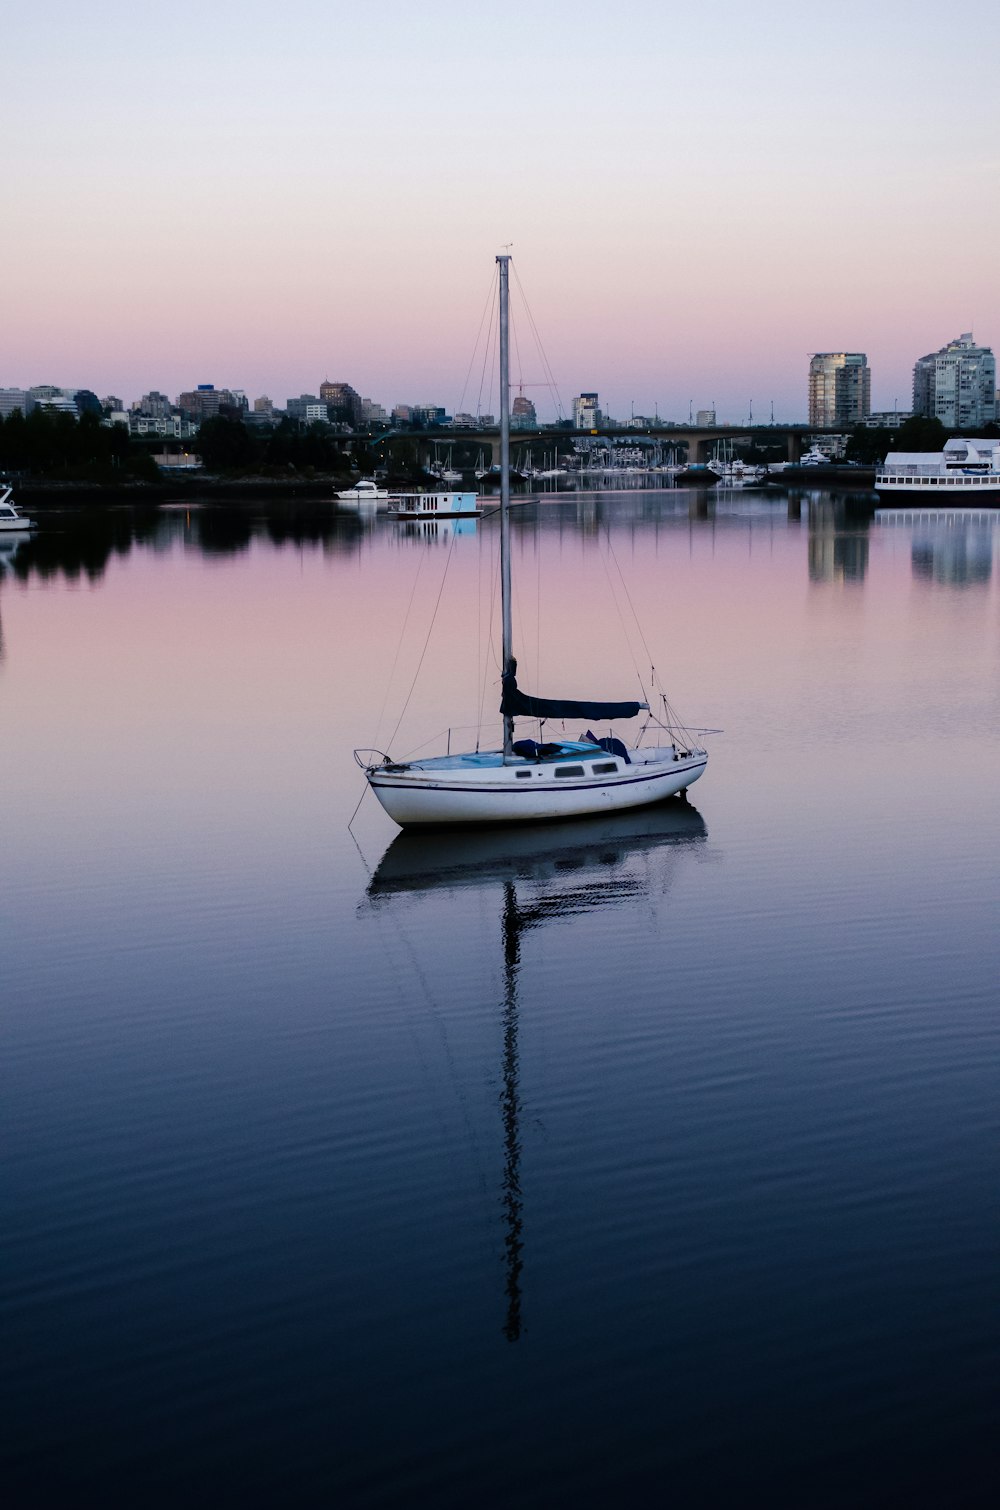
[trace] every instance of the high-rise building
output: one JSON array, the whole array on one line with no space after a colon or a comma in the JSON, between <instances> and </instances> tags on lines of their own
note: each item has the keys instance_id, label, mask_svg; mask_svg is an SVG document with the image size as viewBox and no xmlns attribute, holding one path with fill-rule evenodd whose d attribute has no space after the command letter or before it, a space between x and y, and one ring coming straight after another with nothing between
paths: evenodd
<instances>
[{"instance_id":1,"label":"high-rise building","mask_svg":"<svg viewBox=\"0 0 1000 1510\"><path fill-rule=\"evenodd\" d=\"M535 407L532 401L521 394L514 398L511 408L510 425L511 430L532 430L537 428L537 417Z\"/></svg>"},{"instance_id":2,"label":"high-rise building","mask_svg":"<svg viewBox=\"0 0 1000 1510\"><path fill-rule=\"evenodd\" d=\"M152 390L142 396L140 400L132 405L132 413L151 418L164 419L173 414L173 406L168 396L156 390Z\"/></svg>"},{"instance_id":3,"label":"high-rise building","mask_svg":"<svg viewBox=\"0 0 1000 1510\"><path fill-rule=\"evenodd\" d=\"M573 399L573 429L593 429L599 425L602 417L599 405L598 392L587 392L581 394Z\"/></svg>"},{"instance_id":4,"label":"high-rise building","mask_svg":"<svg viewBox=\"0 0 1000 1510\"><path fill-rule=\"evenodd\" d=\"M809 423L820 427L851 426L861 424L870 412L871 404L870 384L871 376L865 353L816 353L811 357L809 369Z\"/></svg>"},{"instance_id":5,"label":"high-rise building","mask_svg":"<svg viewBox=\"0 0 1000 1510\"><path fill-rule=\"evenodd\" d=\"M997 419L996 362L991 348L977 346L971 332L963 334L937 352L921 357L913 367L913 411L915 415L938 418L946 428L977 430Z\"/></svg>"},{"instance_id":6,"label":"high-rise building","mask_svg":"<svg viewBox=\"0 0 1000 1510\"><path fill-rule=\"evenodd\" d=\"M362 423L362 398L350 384L326 380L320 385L319 399L328 406L330 420L356 427Z\"/></svg>"}]
</instances>

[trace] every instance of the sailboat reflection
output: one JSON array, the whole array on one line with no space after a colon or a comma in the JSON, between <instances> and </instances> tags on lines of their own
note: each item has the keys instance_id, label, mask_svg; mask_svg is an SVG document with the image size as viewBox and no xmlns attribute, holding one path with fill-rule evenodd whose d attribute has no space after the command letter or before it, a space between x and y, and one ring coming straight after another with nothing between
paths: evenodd
<instances>
[{"instance_id":1,"label":"sailboat reflection","mask_svg":"<svg viewBox=\"0 0 1000 1510\"><path fill-rule=\"evenodd\" d=\"M366 892L377 906L400 896L411 897L457 889L501 887L500 930L503 964L501 1123L503 1142L502 1194L506 1307L503 1332L508 1342L517 1342L522 1332L522 1276L524 1264L524 1218L521 1170L519 1063L519 991L523 943L527 934L547 924L607 906L625 904L668 888L683 852L704 846L708 830L699 812L683 799L674 798L651 808L524 830L509 829L427 833L401 832L387 848Z\"/></svg>"}]
</instances>

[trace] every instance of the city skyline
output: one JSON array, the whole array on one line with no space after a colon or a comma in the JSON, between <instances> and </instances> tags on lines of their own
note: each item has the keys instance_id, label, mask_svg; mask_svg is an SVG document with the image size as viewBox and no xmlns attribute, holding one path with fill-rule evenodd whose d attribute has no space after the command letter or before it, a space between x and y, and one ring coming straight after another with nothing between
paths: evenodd
<instances>
[{"instance_id":1,"label":"city skyline","mask_svg":"<svg viewBox=\"0 0 1000 1510\"><path fill-rule=\"evenodd\" d=\"M4 160L6 285L2 384L81 379L104 392L181 391L195 380L292 395L333 367L388 406L408 398L458 409L497 249L509 242L564 403L595 385L612 413L686 414L690 404L729 416L805 414L804 363L815 350L867 351L875 411L909 406L913 360L967 329L991 344L997 309L990 251L1000 229L1000 210L980 189L995 171L999 132L987 90L967 92L960 117L940 103L938 12L925 3L802 16L771 0L749 12L726 2L701 16L635 3L611 26L597 4L508 5L502 30L487 9L443 0L419 10L387 2L377 26L356 7L303 3L292 29L272 6L221 4L209 12L180 0L165 20L112 0L95 16L60 3L42 15L18 11L5 23L6 105L16 147ZM522 343L522 376L541 417L554 418L531 347ZM963 18L984 47L999 29L993 8L975 2ZM961 201L978 204L975 239L955 234Z\"/></svg>"}]
</instances>

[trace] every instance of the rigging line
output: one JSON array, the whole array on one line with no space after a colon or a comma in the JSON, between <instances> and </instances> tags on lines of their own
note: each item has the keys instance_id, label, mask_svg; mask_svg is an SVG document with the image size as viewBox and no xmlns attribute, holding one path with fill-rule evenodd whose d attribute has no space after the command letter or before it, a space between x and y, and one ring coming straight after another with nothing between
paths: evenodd
<instances>
[{"instance_id":1,"label":"rigging line","mask_svg":"<svg viewBox=\"0 0 1000 1510\"><path fill-rule=\"evenodd\" d=\"M416 574L414 579L406 612L397 645L391 670L386 685L372 747L377 748L381 726L401 649L405 639L406 630L424 563L427 558L427 551L420 553Z\"/></svg>"},{"instance_id":2,"label":"rigging line","mask_svg":"<svg viewBox=\"0 0 1000 1510\"><path fill-rule=\"evenodd\" d=\"M633 662L633 666L641 688L643 686L642 675L639 669L638 660L631 642L631 636L620 603L616 585L609 569L607 559L603 551L600 554L612 600L616 609L622 629L626 647Z\"/></svg>"},{"instance_id":3,"label":"rigging line","mask_svg":"<svg viewBox=\"0 0 1000 1510\"><path fill-rule=\"evenodd\" d=\"M486 301L480 321L458 407L458 412L462 412L464 408L464 401L478 350L481 337L494 300L494 291L498 276L498 270L496 267L491 278Z\"/></svg>"},{"instance_id":4,"label":"rigging line","mask_svg":"<svg viewBox=\"0 0 1000 1510\"><path fill-rule=\"evenodd\" d=\"M515 357L518 374L518 380L519 390L523 390L523 373L519 349L516 320L512 311L510 321L510 328L515 350Z\"/></svg>"},{"instance_id":5,"label":"rigging line","mask_svg":"<svg viewBox=\"0 0 1000 1510\"><path fill-rule=\"evenodd\" d=\"M566 415L554 374L550 365L533 315L515 265L511 263L512 268L520 297L524 305L525 310L541 359L544 371L547 376L549 385L556 399L557 411L561 419Z\"/></svg>"},{"instance_id":6,"label":"rigging line","mask_svg":"<svg viewBox=\"0 0 1000 1510\"><path fill-rule=\"evenodd\" d=\"M492 391L492 372L495 359L491 354L495 347L497 339L497 324L491 318L484 347L483 367L481 373L479 391L477 399L477 415L482 414L482 401L483 389L486 379L487 369L490 373L490 391ZM498 271L495 275L495 280L499 275ZM494 291L491 286L491 296Z\"/></svg>"},{"instance_id":7,"label":"rigging line","mask_svg":"<svg viewBox=\"0 0 1000 1510\"><path fill-rule=\"evenodd\" d=\"M612 544L609 525L605 521L605 533L608 549L620 577L625 596L632 614L638 634L650 666L654 666L653 659L643 631L642 625L632 600L625 577Z\"/></svg>"},{"instance_id":8,"label":"rigging line","mask_svg":"<svg viewBox=\"0 0 1000 1510\"><path fill-rule=\"evenodd\" d=\"M408 969L400 970L391 950L383 947L382 957L397 983L397 999L407 1001L413 996L423 995L427 1020L433 1024L439 1038L443 1065L459 1108L459 1115L464 1124L481 1189L485 1193L489 1188L477 1132L469 1113L467 1094L462 1088L448 1034L448 1030L414 946L391 907L384 914L381 907L373 907L379 929L385 935L382 918L388 916L398 942L409 959ZM430 1094L429 1103L438 1121L438 1131L446 1148L453 1143L441 1118L443 1105L436 1093L437 1088L411 1014L407 1012L404 1016L412 1047ZM414 980L420 989L414 992Z\"/></svg>"},{"instance_id":9,"label":"rigging line","mask_svg":"<svg viewBox=\"0 0 1000 1510\"><path fill-rule=\"evenodd\" d=\"M353 832L352 826L366 794L368 790L368 783L366 779L364 790L361 797L347 826L348 830L357 849L365 870L369 878L369 883L373 878L373 873L371 869L356 837Z\"/></svg>"},{"instance_id":10,"label":"rigging line","mask_svg":"<svg viewBox=\"0 0 1000 1510\"><path fill-rule=\"evenodd\" d=\"M451 540L431 620L410 689L408 693L395 728L389 742L390 746L395 738L404 717L415 687L431 637L436 619L457 535L453 534Z\"/></svg>"}]
</instances>

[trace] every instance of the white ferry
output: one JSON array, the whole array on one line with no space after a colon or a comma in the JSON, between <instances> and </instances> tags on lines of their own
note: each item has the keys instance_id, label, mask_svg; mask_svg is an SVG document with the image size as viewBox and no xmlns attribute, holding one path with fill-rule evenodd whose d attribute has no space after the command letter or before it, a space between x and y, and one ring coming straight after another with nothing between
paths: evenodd
<instances>
[{"instance_id":1,"label":"white ferry","mask_svg":"<svg viewBox=\"0 0 1000 1510\"><path fill-rule=\"evenodd\" d=\"M404 520L478 517L482 513L477 495L471 492L415 493L390 494L387 507L389 515Z\"/></svg>"},{"instance_id":2,"label":"white ferry","mask_svg":"<svg viewBox=\"0 0 1000 1510\"><path fill-rule=\"evenodd\" d=\"M890 452L876 474L874 487L882 498L899 504L922 503L972 505L986 499L1000 501L1000 440L955 438L948 441L942 453Z\"/></svg>"}]
</instances>

